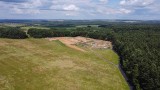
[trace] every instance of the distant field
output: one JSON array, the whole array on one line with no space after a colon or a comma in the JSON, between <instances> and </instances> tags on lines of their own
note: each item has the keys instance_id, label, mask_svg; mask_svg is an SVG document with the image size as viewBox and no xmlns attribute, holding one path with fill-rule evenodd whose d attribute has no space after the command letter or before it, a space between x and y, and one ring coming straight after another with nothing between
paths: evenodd
<instances>
[{"instance_id":1,"label":"distant field","mask_svg":"<svg viewBox=\"0 0 160 90\"><path fill-rule=\"evenodd\" d=\"M12 23L2 23L4 24L0 24L1 26L14 27L24 26L25 24Z\"/></svg>"},{"instance_id":2,"label":"distant field","mask_svg":"<svg viewBox=\"0 0 160 90\"><path fill-rule=\"evenodd\" d=\"M85 27L89 26L94 27L98 27L100 25L78 25L75 27Z\"/></svg>"},{"instance_id":3,"label":"distant field","mask_svg":"<svg viewBox=\"0 0 160 90\"><path fill-rule=\"evenodd\" d=\"M112 62L116 65L118 65L118 56L113 51L109 49L103 50L96 50L84 52L79 51L68 47L59 41L49 41L45 39L25 39L21 40L11 39L0 39L0 90L129 90L129 88L126 82L120 72L118 68L111 64L103 60L97 56L93 52L99 53L102 57Z\"/></svg>"},{"instance_id":4,"label":"distant field","mask_svg":"<svg viewBox=\"0 0 160 90\"><path fill-rule=\"evenodd\" d=\"M30 29L31 28L44 29L50 29L46 27L34 26L27 26L25 27L21 27L21 29L26 30Z\"/></svg>"}]
</instances>

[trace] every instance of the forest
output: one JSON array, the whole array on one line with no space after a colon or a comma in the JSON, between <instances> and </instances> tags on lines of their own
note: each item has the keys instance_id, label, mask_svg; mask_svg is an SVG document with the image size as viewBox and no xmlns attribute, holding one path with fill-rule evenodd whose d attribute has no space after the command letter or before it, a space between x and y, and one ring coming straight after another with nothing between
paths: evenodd
<instances>
[{"instance_id":1,"label":"forest","mask_svg":"<svg viewBox=\"0 0 160 90\"><path fill-rule=\"evenodd\" d=\"M152 26L144 25L132 25L128 26L121 26L113 27L113 29L115 33L114 37L112 40L112 41L114 45L114 49L119 55L121 59L121 62L120 62L123 68L131 83L132 84L134 85L135 89L140 90L140 89L149 90L159 90L160 88L160 60L159 62L160 56L160 27L156 25L150 25Z\"/></svg>"},{"instance_id":2,"label":"forest","mask_svg":"<svg viewBox=\"0 0 160 90\"><path fill-rule=\"evenodd\" d=\"M24 39L28 37L25 32L23 32L20 28L14 27L16 28L10 27L0 27L0 38L6 38L19 39Z\"/></svg>"},{"instance_id":3,"label":"forest","mask_svg":"<svg viewBox=\"0 0 160 90\"><path fill-rule=\"evenodd\" d=\"M117 52L120 57L120 64L125 73L129 79L129 83L135 88L132 89L137 90L159 90L160 88L160 51L160 26L157 24L111 24L107 25L99 25L99 27L89 27L73 28L69 29L65 28L53 28L53 27L49 29L40 29L32 28L28 30L27 34L24 32L19 28L0 28L0 36L1 38L5 38L22 39L31 37L36 38L58 37L70 36L71 37L80 36L87 37L104 40L108 40L112 42L114 50Z\"/></svg>"}]
</instances>

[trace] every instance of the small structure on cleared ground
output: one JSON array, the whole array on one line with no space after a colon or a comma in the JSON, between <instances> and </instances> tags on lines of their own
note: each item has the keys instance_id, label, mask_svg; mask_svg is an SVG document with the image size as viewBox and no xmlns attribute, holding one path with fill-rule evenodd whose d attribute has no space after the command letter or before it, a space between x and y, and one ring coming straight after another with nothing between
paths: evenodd
<instances>
[{"instance_id":1,"label":"small structure on cleared ground","mask_svg":"<svg viewBox=\"0 0 160 90\"><path fill-rule=\"evenodd\" d=\"M109 41L100 40L96 39L88 38L79 36L77 37L59 37L51 38L47 38L49 41L58 40L65 44L66 45L72 48L82 51L84 51L84 50L76 46L78 46L78 45L89 48L100 49L112 49L112 43Z\"/></svg>"}]
</instances>

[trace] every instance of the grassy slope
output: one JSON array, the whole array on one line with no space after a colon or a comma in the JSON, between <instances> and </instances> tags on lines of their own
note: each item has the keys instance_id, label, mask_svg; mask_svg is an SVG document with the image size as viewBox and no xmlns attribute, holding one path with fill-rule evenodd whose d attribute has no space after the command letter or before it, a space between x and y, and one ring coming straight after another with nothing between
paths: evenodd
<instances>
[{"instance_id":1,"label":"grassy slope","mask_svg":"<svg viewBox=\"0 0 160 90\"><path fill-rule=\"evenodd\" d=\"M108 49L104 50L106 49L102 50L95 50L95 52L99 53L101 56L107 60L108 60L113 63L117 65L119 64L119 58L117 54L113 51L114 50Z\"/></svg>"},{"instance_id":2,"label":"grassy slope","mask_svg":"<svg viewBox=\"0 0 160 90\"><path fill-rule=\"evenodd\" d=\"M113 66L95 56L94 54L90 52L84 53L67 47L61 43L62 42L56 41L50 42L44 39L32 39L18 40L4 39L0 39L0 90L6 89L11 90L15 89L16 90L71 90L128 90L129 88L126 83L119 70ZM109 59L115 58L113 54L112 56L109 56ZM114 53L110 50L109 53ZM101 51L99 51L99 53L104 53ZM119 60L115 59L112 60L117 60L115 63ZM104 51L106 52L108 56L107 52L109 51Z\"/></svg>"}]
</instances>

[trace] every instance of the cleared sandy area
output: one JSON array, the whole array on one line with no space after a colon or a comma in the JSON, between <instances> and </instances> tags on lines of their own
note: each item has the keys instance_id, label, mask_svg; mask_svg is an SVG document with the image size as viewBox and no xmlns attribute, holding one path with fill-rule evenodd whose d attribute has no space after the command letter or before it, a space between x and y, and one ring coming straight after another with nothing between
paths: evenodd
<instances>
[{"instance_id":1,"label":"cleared sandy area","mask_svg":"<svg viewBox=\"0 0 160 90\"><path fill-rule=\"evenodd\" d=\"M80 45L86 47L92 48L103 49L109 49L107 48L112 49L112 43L108 41L94 39L90 38L83 37L77 36L79 37L62 37L48 38L46 38L50 41L58 40L65 44L67 46L74 49L81 51L86 52L84 49L80 48L77 46L75 45Z\"/></svg>"}]
</instances>

